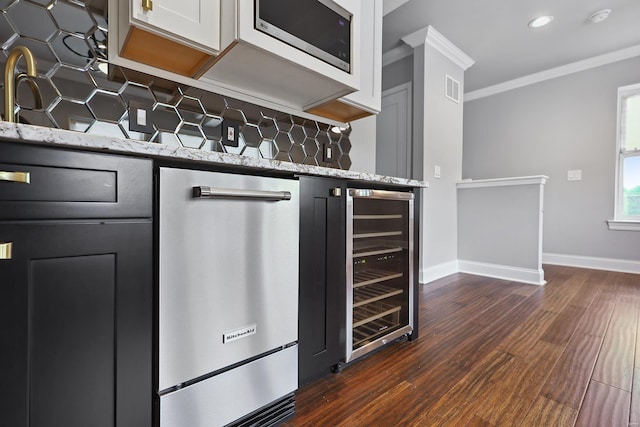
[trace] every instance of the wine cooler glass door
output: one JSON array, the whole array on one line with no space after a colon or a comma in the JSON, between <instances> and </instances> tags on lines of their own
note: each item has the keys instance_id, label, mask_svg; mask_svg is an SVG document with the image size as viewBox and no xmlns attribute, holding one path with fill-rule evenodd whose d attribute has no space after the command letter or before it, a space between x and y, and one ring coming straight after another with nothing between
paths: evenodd
<instances>
[{"instance_id":1,"label":"wine cooler glass door","mask_svg":"<svg viewBox=\"0 0 640 427\"><path fill-rule=\"evenodd\" d=\"M347 200L347 362L365 354L396 338L412 332L413 328L413 194L407 192L349 189Z\"/></svg>"}]
</instances>

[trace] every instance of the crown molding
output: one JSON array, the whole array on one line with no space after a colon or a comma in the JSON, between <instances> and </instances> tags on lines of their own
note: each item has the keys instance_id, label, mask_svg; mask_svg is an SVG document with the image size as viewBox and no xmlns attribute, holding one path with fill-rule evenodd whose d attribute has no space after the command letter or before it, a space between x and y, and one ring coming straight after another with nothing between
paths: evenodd
<instances>
[{"instance_id":1,"label":"crown molding","mask_svg":"<svg viewBox=\"0 0 640 427\"><path fill-rule=\"evenodd\" d=\"M390 64L400 60L413 54L413 49L409 46L405 44L394 48L389 50L383 54L382 59L382 66L384 67Z\"/></svg>"},{"instance_id":2,"label":"crown molding","mask_svg":"<svg viewBox=\"0 0 640 427\"><path fill-rule=\"evenodd\" d=\"M415 48L424 44L427 44L434 48L457 65L464 70L466 70L476 62L431 26L427 26L401 38L401 40L412 48Z\"/></svg>"},{"instance_id":3,"label":"crown molding","mask_svg":"<svg viewBox=\"0 0 640 427\"><path fill-rule=\"evenodd\" d=\"M428 26L426 39L426 43L433 47L445 56L451 60L464 70L466 70L476 62L431 26Z\"/></svg>"},{"instance_id":4,"label":"crown molding","mask_svg":"<svg viewBox=\"0 0 640 427\"><path fill-rule=\"evenodd\" d=\"M425 27L412 33L408 34L401 38L401 40L412 48L415 48L422 45L426 42L428 27Z\"/></svg>"},{"instance_id":5,"label":"crown molding","mask_svg":"<svg viewBox=\"0 0 640 427\"><path fill-rule=\"evenodd\" d=\"M471 101L482 98L552 79L579 72L605 65L640 56L640 44L630 47L568 64L543 71L473 91L464 94L464 102Z\"/></svg>"}]
</instances>

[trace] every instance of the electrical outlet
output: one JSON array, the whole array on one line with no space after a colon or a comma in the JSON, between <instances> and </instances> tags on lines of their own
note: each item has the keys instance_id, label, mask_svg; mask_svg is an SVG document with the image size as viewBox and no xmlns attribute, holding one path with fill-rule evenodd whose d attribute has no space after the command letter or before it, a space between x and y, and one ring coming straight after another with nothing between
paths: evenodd
<instances>
[{"instance_id":1,"label":"electrical outlet","mask_svg":"<svg viewBox=\"0 0 640 427\"><path fill-rule=\"evenodd\" d=\"M227 146L234 147L238 147L239 143L238 141L240 136L239 133L239 123L231 121L224 120L222 124L222 143Z\"/></svg>"},{"instance_id":2,"label":"electrical outlet","mask_svg":"<svg viewBox=\"0 0 640 427\"><path fill-rule=\"evenodd\" d=\"M441 167L438 165L434 165L434 178L439 179L441 178Z\"/></svg>"},{"instance_id":3,"label":"electrical outlet","mask_svg":"<svg viewBox=\"0 0 640 427\"><path fill-rule=\"evenodd\" d=\"M152 113L153 115L153 102L137 101L130 101L128 105L129 127L130 131L152 134L156 131L153 126Z\"/></svg>"},{"instance_id":4,"label":"electrical outlet","mask_svg":"<svg viewBox=\"0 0 640 427\"><path fill-rule=\"evenodd\" d=\"M328 143L324 143L322 147L323 153L323 162L328 163L332 163L334 160L333 151L334 151L332 146Z\"/></svg>"},{"instance_id":5,"label":"electrical outlet","mask_svg":"<svg viewBox=\"0 0 640 427\"><path fill-rule=\"evenodd\" d=\"M570 181L580 181L582 178L582 171L580 170L569 170L567 173L567 180Z\"/></svg>"}]
</instances>

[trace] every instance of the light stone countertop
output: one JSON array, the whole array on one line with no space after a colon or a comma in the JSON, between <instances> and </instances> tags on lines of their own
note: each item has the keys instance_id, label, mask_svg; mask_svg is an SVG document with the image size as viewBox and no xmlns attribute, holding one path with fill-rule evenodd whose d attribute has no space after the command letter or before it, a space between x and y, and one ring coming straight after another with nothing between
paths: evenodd
<instances>
[{"instance_id":1,"label":"light stone countertop","mask_svg":"<svg viewBox=\"0 0 640 427\"><path fill-rule=\"evenodd\" d=\"M163 145L156 143L97 135L45 127L11 123L0 121L0 138L5 141L21 142L71 148L76 148L102 152L109 152L161 159L187 161L193 163L202 163L258 170L288 172L294 174L310 175L345 179L358 181L387 184L409 187L428 188L429 182L330 168L298 164L276 160L261 159L238 155Z\"/></svg>"}]
</instances>

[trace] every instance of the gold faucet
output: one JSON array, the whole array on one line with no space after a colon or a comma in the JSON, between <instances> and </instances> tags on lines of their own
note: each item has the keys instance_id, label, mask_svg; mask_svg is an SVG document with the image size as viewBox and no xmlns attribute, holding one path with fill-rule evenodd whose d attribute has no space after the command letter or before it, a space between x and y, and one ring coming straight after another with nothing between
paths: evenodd
<instances>
[{"instance_id":1,"label":"gold faucet","mask_svg":"<svg viewBox=\"0 0 640 427\"><path fill-rule=\"evenodd\" d=\"M34 96L35 100L35 109L40 111L43 107L43 102L41 94L38 86L36 81L25 73L18 73L15 78L15 88L16 92L23 81L29 86Z\"/></svg>"},{"instance_id":2,"label":"gold faucet","mask_svg":"<svg viewBox=\"0 0 640 427\"><path fill-rule=\"evenodd\" d=\"M9 122L16 122L15 109L16 88L21 81L26 80L30 89L36 100L36 108L42 108L42 99L40 91L34 79L37 78L37 68L36 61L32 53L27 47L22 46L18 46L11 51L5 64L4 77L4 100L5 120ZM16 63L24 56L27 68L26 73L20 73L16 75Z\"/></svg>"}]
</instances>

